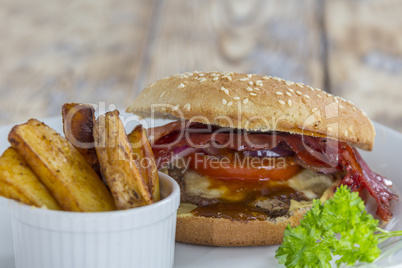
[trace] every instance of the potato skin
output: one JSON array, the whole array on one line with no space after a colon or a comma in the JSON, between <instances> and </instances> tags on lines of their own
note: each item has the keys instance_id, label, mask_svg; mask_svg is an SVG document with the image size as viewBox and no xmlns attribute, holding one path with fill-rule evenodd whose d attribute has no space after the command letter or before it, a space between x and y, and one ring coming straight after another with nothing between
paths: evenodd
<instances>
[{"instance_id":1,"label":"potato skin","mask_svg":"<svg viewBox=\"0 0 402 268\"><path fill-rule=\"evenodd\" d=\"M13 148L9 147L2 155L0 158L0 195L31 205L39 207L45 207L49 209L57 210L61 209L56 201L49 191L31 170L21 155Z\"/></svg>"},{"instance_id":2,"label":"potato skin","mask_svg":"<svg viewBox=\"0 0 402 268\"><path fill-rule=\"evenodd\" d=\"M123 124L119 117L119 112L116 110L99 116L94 127L94 133L95 145L102 172L105 177L108 186L113 196L117 209L127 209L146 205L153 203L147 186L136 165L130 145L127 138Z\"/></svg>"},{"instance_id":3,"label":"potato skin","mask_svg":"<svg viewBox=\"0 0 402 268\"><path fill-rule=\"evenodd\" d=\"M96 120L95 115L95 110L92 105L80 103L65 103L62 107L63 130L65 137L84 157L88 163L95 171L99 177L102 177L100 170L100 167L95 148L94 144L93 133L93 126Z\"/></svg>"},{"instance_id":4,"label":"potato skin","mask_svg":"<svg viewBox=\"0 0 402 268\"><path fill-rule=\"evenodd\" d=\"M9 135L9 142L27 162L29 166L42 182L48 188L63 210L83 212L110 211L115 209L115 207L112 196L97 174L85 160L83 156L64 138L51 128L36 119L31 119L24 124L14 126Z\"/></svg>"},{"instance_id":5,"label":"potato skin","mask_svg":"<svg viewBox=\"0 0 402 268\"><path fill-rule=\"evenodd\" d=\"M148 187L151 194L152 199L154 202L160 200L159 177L154 155L146 134L146 131L141 124L132 129L134 130L127 136L133 152L133 157L137 164L137 166L144 180Z\"/></svg>"}]
</instances>

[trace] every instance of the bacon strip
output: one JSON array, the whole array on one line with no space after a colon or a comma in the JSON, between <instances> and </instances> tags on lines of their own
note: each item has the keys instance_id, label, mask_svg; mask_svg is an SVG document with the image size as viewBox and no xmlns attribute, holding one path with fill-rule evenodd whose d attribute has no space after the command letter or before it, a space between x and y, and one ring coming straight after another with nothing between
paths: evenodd
<instances>
[{"instance_id":1,"label":"bacon strip","mask_svg":"<svg viewBox=\"0 0 402 268\"><path fill-rule=\"evenodd\" d=\"M392 193L388 187L388 185L392 185L391 181L373 172L362 158L357 150L345 144L341 148L341 155L340 162L343 168L347 173L340 184L344 184L350 187L352 191L360 191L365 188L375 198L377 205L377 209L376 213L382 220L387 221L392 218L392 214L389 209L391 200L398 200L398 196Z\"/></svg>"},{"instance_id":2,"label":"bacon strip","mask_svg":"<svg viewBox=\"0 0 402 268\"><path fill-rule=\"evenodd\" d=\"M161 126L147 129L147 136L150 143L152 144L154 143L164 136L168 135L172 132L181 130L185 124L185 121L177 121Z\"/></svg>"},{"instance_id":3,"label":"bacon strip","mask_svg":"<svg viewBox=\"0 0 402 268\"><path fill-rule=\"evenodd\" d=\"M319 172L329 174L331 173L342 172L346 173L341 183L348 186L353 191L361 191L366 188L378 204L376 213L382 220L387 221L391 219L392 215L390 211L390 201L394 200L398 200L398 196L392 193L389 188L392 184L389 180L373 172L362 158L357 150L345 143L327 139L280 132L260 133L247 132L233 129L224 129L198 123L189 123L185 124L179 121L155 129L148 129L148 133L154 132L152 140L152 148L159 167L167 164L175 154L175 150L181 149L185 147L197 148L201 150L211 146L218 148L234 149L240 151L249 151L265 149L272 149L278 146L283 146L291 150L295 153L297 159L303 167Z\"/></svg>"}]
</instances>

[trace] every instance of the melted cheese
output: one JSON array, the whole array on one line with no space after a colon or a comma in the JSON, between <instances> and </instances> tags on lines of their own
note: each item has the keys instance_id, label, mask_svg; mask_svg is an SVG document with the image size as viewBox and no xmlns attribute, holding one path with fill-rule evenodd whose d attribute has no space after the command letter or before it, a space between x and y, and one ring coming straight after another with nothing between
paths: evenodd
<instances>
[{"instance_id":1,"label":"melted cheese","mask_svg":"<svg viewBox=\"0 0 402 268\"><path fill-rule=\"evenodd\" d=\"M309 201L298 201L291 199L290 202L289 212L290 212L297 209L307 207L309 208L312 207L313 203L313 200Z\"/></svg>"},{"instance_id":2,"label":"melted cheese","mask_svg":"<svg viewBox=\"0 0 402 268\"><path fill-rule=\"evenodd\" d=\"M242 202L246 196L246 191L237 190L233 191L230 187L230 183L216 184L212 187L210 179L191 170L188 170L184 176L186 191L191 194L208 198L219 198L229 202ZM327 189L330 188L333 183L333 176L320 174L314 172L309 170L304 170L292 178L286 181L272 181L268 183L274 187L288 187L296 191L301 192L310 199L320 198Z\"/></svg>"},{"instance_id":3,"label":"melted cheese","mask_svg":"<svg viewBox=\"0 0 402 268\"><path fill-rule=\"evenodd\" d=\"M209 198L218 198L222 197L227 189L224 187L216 189L209 189L210 185L210 181L209 181L208 177L199 174L192 170L189 170L185 173L184 178L187 192L194 195Z\"/></svg>"},{"instance_id":4,"label":"melted cheese","mask_svg":"<svg viewBox=\"0 0 402 268\"><path fill-rule=\"evenodd\" d=\"M289 187L297 191L301 192L310 199L315 199L320 197L333 183L333 177L329 175L319 174L312 171L304 169L304 170L295 176L287 181Z\"/></svg>"},{"instance_id":5,"label":"melted cheese","mask_svg":"<svg viewBox=\"0 0 402 268\"><path fill-rule=\"evenodd\" d=\"M191 211L196 208L198 206L190 203L180 203L180 205L177 211L177 215L186 216L192 216Z\"/></svg>"},{"instance_id":6,"label":"melted cheese","mask_svg":"<svg viewBox=\"0 0 402 268\"><path fill-rule=\"evenodd\" d=\"M321 203L323 203L328 200L334 196L334 191L336 187L338 187L341 181L339 178L333 182L329 188L327 188L321 196L320 199ZM301 201L291 200L289 211L290 212L297 209L307 207L311 207L313 204L313 200L309 201Z\"/></svg>"}]
</instances>

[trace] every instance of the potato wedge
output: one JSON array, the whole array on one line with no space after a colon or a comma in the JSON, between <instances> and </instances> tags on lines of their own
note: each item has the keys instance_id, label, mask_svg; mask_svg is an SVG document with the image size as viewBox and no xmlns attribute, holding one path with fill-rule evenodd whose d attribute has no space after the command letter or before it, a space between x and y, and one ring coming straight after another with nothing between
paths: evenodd
<instances>
[{"instance_id":1,"label":"potato wedge","mask_svg":"<svg viewBox=\"0 0 402 268\"><path fill-rule=\"evenodd\" d=\"M147 138L146 131L141 124L134 128L132 132L127 136L131 146L133 153L133 157L142 176L149 189L153 202L160 200L159 179L158 172L153 152Z\"/></svg>"},{"instance_id":2,"label":"potato wedge","mask_svg":"<svg viewBox=\"0 0 402 268\"><path fill-rule=\"evenodd\" d=\"M84 157L89 164L90 164L97 174L101 177L99 162L97 156L94 144L93 133L93 127L95 120L95 111L92 105L79 103L67 103L62 106L63 130L66 138Z\"/></svg>"},{"instance_id":3,"label":"potato wedge","mask_svg":"<svg viewBox=\"0 0 402 268\"><path fill-rule=\"evenodd\" d=\"M133 154L122 122L119 117L119 112L116 110L98 117L94 127L94 133L95 145L102 172L105 177L108 186L111 191L118 209L126 209L151 204L152 202L151 196L145 183L137 167L133 158Z\"/></svg>"},{"instance_id":4,"label":"potato wedge","mask_svg":"<svg viewBox=\"0 0 402 268\"><path fill-rule=\"evenodd\" d=\"M48 190L31 170L24 159L20 156L16 150L10 147L3 154L0 158L0 195L20 201L29 205L33 205L39 207L47 207L48 209L59 210L61 209L57 202Z\"/></svg>"},{"instance_id":5,"label":"potato wedge","mask_svg":"<svg viewBox=\"0 0 402 268\"><path fill-rule=\"evenodd\" d=\"M47 187L63 210L86 212L105 211L114 210L115 206L111 194L98 176L85 160L83 156L65 139L55 131L43 123L35 119L30 119L27 123L15 126L11 131L9 135L9 140L11 144L26 161L29 166L42 182Z\"/></svg>"}]
</instances>

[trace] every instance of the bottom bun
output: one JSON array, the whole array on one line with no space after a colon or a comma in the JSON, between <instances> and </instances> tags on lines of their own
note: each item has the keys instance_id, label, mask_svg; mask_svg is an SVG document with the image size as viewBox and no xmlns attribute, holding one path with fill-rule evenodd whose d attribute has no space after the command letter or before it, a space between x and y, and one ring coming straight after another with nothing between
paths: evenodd
<instances>
[{"instance_id":1,"label":"bottom bun","mask_svg":"<svg viewBox=\"0 0 402 268\"><path fill-rule=\"evenodd\" d=\"M197 216L192 215L188 213L182 214L178 214L177 218L176 237L176 241L180 242L203 245L216 246L226 246L230 247L237 246L250 246L273 245L282 243L285 229L288 223L293 227L299 225L300 221L309 208L304 207L293 211L284 216L271 219L264 221L257 220L247 221L233 221L228 219Z\"/></svg>"}]
</instances>

